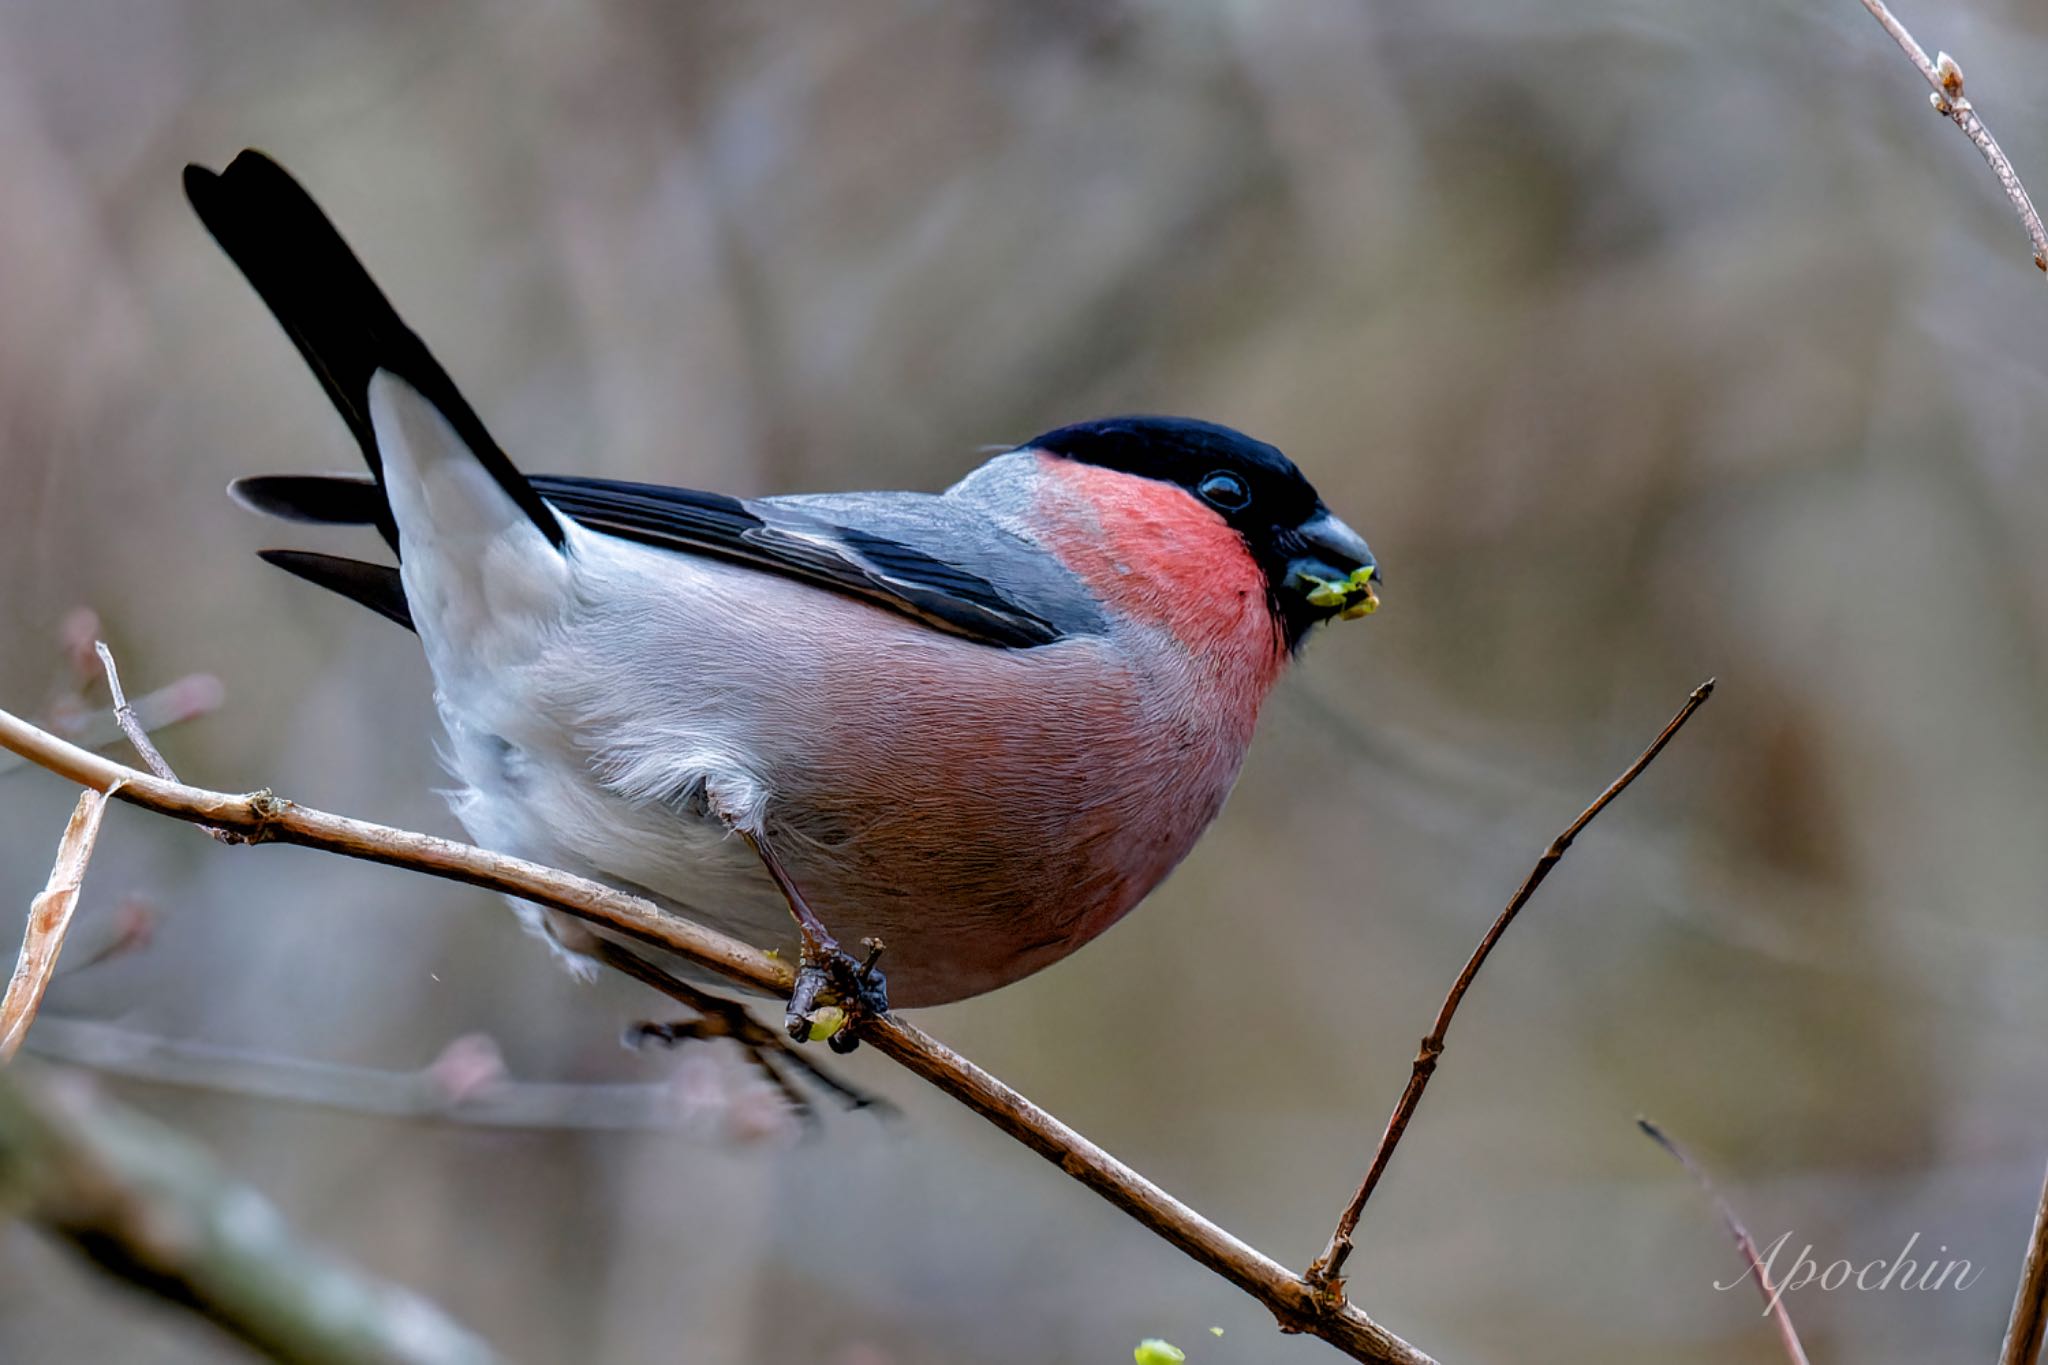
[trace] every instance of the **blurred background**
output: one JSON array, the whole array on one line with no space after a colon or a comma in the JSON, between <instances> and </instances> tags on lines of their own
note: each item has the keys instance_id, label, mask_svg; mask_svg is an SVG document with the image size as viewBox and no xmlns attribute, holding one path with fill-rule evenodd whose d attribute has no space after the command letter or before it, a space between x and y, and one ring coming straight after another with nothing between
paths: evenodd
<instances>
[{"instance_id":1,"label":"blurred background","mask_svg":"<svg viewBox=\"0 0 2048 1365\"><path fill-rule=\"evenodd\" d=\"M946 485L998 444L1080 417L1153 409L1226 420L1290 451L1389 566L1385 611L1316 639L1271 703L1237 794L1207 841L1141 911L1078 957L997 995L914 1017L1269 1253L1299 1267L1321 1248L1452 975L1537 853L1709 674L1722 690L1651 774L1580 843L1483 975L1351 1262L1359 1302L1446 1361L1781 1360L1712 1211L1631 1120L1653 1114L1715 1171L1760 1238L1859 1263L1939 1246L1985 1270L1968 1291L1795 1294L1790 1303L1817 1360L1986 1361L1996 1353L2048 1144L2047 970L2048 296L1998 186L1855 0L1011 3L345 5L3 0L0 50L0 705L77 714L66 617L96 607L134 693L212 673L222 702L161 741L185 777L448 835L425 666L402 631L256 562L262 544L364 545L263 526L221 496L236 474L351 467L349 439L287 342L182 202L178 168L262 145L306 182L527 467L761 492ZM1103 1365L1162 1335L1200 1364L1333 1359L1031 1155L867 1052L844 1070L904 1106L898 1123L840 1116L807 1141L724 1053L628 1053L617 1035L665 1003L623 980L576 985L483 893L297 850L223 848L168 820L113 811L67 959L31 1048L119 1063L111 1091L203 1139L323 1243L429 1294L520 1361ZM229 1361L238 1349L16 1228L0 1231L0 1359ZM1950 49L2021 171L2048 192L2048 12L2015 0L1907 7L1926 47ZM0 931L11 943L75 795L42 773L0 776ZM528 1128L375 1111L435 1107L476 1080L533 1101Z\"/></svg>"}]
</instances>

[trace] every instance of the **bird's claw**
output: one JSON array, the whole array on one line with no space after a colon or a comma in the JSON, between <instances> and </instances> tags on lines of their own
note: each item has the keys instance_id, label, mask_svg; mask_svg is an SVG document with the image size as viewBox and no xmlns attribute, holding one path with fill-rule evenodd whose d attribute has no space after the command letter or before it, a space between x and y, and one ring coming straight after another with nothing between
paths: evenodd
<instances>
[{"instance_id":1,"label":"bird's claw","mask_svg":"<svg viewBox=\"0 0 2048 1365\"><path fill-rule=\"evenodd\" d=\"M858 1048L860 1027L868 1019L886 1017L889 1009L885 979L876 964L885 947L879 939L864 939L865 959L856 959L830 940L814 945L807 944L796 976L785 1019L788 1036L799 1043L822 1036L834 1052L845 1054Z\"/></svg>"},{"instance_id":2,"label":"bird's claw","mask_svg":"<svg viewBox=\"0 0 2048 1365\"><path fill-rule=\"evenodd\" d=\"M705 1015L693 1020L670 1022L640 1021L628 1027L621 1040L627 1047L637 1049L653 1042L671 1048L689 1041L728 1038L735 1042L752 1065L774 1085L806 1128L814 1129L819 1125L816 1109L800 1082L807 1082L851 1110L871 1109L887 1117L896 1113L891 1103L843 1080L800 1055L768 1026L758 1023L735 1003L731 1014Z\"/></svg>"}]
</instances>

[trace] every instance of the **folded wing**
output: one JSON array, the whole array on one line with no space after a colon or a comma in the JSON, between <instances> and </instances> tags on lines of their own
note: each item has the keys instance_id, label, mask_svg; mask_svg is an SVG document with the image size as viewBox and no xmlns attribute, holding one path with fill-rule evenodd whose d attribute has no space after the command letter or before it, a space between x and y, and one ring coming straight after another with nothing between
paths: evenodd
<instances>
[{"instance_id":1,"label":"folded wing","mask_svg":"<svg viewBox=\"0 0 2048 1365\"><path fill-rule=\"evenodd\" d=\"M998 647L1028 648L1104 628L1098 607L1083 585L1043 551L983 516L939 496L907 493L822 495L744 500L702 491L609 480L542 475L527 480L548 505L589 529L665 551L718 558L869 602L948 633ZM325 524L377 524L383 509L382 493L372 479L343 475L259 476L238 481L231 491L246 506L284 519ZM267 552L266 559L398 621L405 601L394 569L296 552Z\"/></svg>"}]
</instances>

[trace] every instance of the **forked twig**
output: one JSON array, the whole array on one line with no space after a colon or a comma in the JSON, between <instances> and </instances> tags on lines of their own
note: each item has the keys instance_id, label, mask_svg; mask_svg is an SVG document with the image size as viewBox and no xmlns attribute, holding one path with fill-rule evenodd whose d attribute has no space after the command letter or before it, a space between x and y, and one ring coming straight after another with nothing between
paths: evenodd
<instances>
[{"instance_id":1,"label":"forked twig","mask_svg":"<svg viewBox=\"0 0 2048 1365\"><path fill-rule=\"evenodd\" d=\"M1975 146L1995 174L2020 217L2032 245L2035 265L2048 273L2048 232L2018 173L1965 94L1963 72L1946 51L1932 59L1881 0L1861 0L1866 9L1888 33L1931 87L1931 107L1951 120Z\"/></svg>"},{"instance_id":2,"label":"forked twig","mask_svg":"<svg viewBox=\"0 0 2048 1365\"><path fill-rule=\"evenodd\" d=\"M1637 1122L1640 1129L1677 1161L1694 1179L1713 1204L1738 1248L1765 1301L1767 1313L1775 1319L1781 1341L1791 1365L1809 1365L1808 1359L1783 1301L1781 1287L1770 1284L1764 1262L1753 1239L1729 1203L1718 1191L1706 1173L1680 1145L1649 1119L1638 1117Z\"/></svg>"},{"instance_id":3,"label":"forked twig","mask_svg":"<svg viewBox=\"0 0 2048 1365\"><path fill-rule=\"evenodd\" d=\"M2044 1335L2048 1333L2048 1177L2044 1181L2008 1326L2001 1350L2000 1365L2034 1365L2041 1357Z\"/></svg>"},{"instance_id":4,"label":"forked twig","mask_svg":"<svg viewBox=\"0 0 2048 1365\"><path fill-rule=\"evenodd\" d=\"M31 903L17 964L0 1001L0 1066L9 1062L18 1051L48 989L77 906L79 893L111 791L118 789L118 784L107 792L89 789L82 792L68 821L46 887Z\"/></svg>"},{"instance_id":5,"label":"forked twig","mask_svg":"<svg viewBox=\"0 0 2048 1365\"><path fill-rule=\"evenodd\" d=\"M1644 751L1550 844L1473 952L1445 998L1430 1033L1423 1038L1407 1084L1388 1121L1367 1173L1346 1207L1325 1249L1304 1275L1328 1302L1343 1303L1343 1267L1353 1248L1352 1237L1364 1209L1407 1128L1443 1052L1448 1028L1473 980L1499 940L1580 833L1647 768L1712 693L1716 680L1710 679L1696 687L1682 707Z\"/></svg>"}]
</instances>

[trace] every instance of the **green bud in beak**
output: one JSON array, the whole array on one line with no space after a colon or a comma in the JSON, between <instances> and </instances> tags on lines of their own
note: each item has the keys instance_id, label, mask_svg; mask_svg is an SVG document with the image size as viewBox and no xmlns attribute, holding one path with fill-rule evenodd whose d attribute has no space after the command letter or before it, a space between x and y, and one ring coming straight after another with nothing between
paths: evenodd
<instances>
[{"instance_id":1,"label":"green bud in beak","mask_svg":"<svg viewBox=\"0 0 2048 1365\"><path fill-rule=\"evenodd\" d=\"M1320 509L1298 528L1302 553L1288 562L1282 588L1318 614L1312 619L1353 619L1374 613L1377 608L1376 561L1363 537L1325 510Z\"/></svg>"},{"instance_id":2,"label":"green bud in beak","mask_svg":"<svg viewBox=\"0 0 2048 1365\"><path fill-rule=\"evenodd\" d=\"M1306 589L1303 597L1310 605L1334 612L1341 619L1353 619L1372 614L1378 607L1377 593L1371 581L1376 571L1376 565L1366 564L1340 580L1297 569L1294 575L1295 582Z\"/></svg>"}]
</instances>

